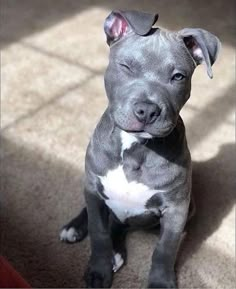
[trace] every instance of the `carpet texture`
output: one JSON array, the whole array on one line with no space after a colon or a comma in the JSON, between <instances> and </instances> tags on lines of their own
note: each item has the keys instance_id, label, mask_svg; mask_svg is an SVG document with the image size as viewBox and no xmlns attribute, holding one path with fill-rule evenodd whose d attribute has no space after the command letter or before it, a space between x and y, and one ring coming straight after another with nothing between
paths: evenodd
<instances>
[{"instance_id":1,"label":"carpet texture","mask_svg":"<svg viewBox=\"0 0 236 289\"><path fill-rule=\"evenodd\" d=\"M192 96L181 114L186 124L187 134L193 160L193 190L196 196L197 214L189 225L188 234L179 253L177 265L178 284L182 288L234 288L235 280L234 266L235 262L235 214L235 158L234 135L235 57L235 9L233 0L226 1L220 0L179 1L171 0L133 1L59 0L55 1L25 0L18 1L8 0L1 0L1 31L1 163L0 212L1 252L33 287L84 287L83 275L89 256L89 240L70 246L59 242L58 235L61 226L77 214L84 205L83 191L84 157L87 144L97 122L107 104L103 83L103 76L108 60L108 49L103 31L103 21L112 9L134 9L159 12L158 26L177 31L185 27L199 27L207 29L216 34L222 41L222 49L213 70L214 76L213 81L208 78L204 67L198 67L193 78ZM158 237L144 232L130 233L127 240L128 254L128 265L114 276L114 287L140 288L146 285L152 252Z\"/></svg>"}]
</instances>

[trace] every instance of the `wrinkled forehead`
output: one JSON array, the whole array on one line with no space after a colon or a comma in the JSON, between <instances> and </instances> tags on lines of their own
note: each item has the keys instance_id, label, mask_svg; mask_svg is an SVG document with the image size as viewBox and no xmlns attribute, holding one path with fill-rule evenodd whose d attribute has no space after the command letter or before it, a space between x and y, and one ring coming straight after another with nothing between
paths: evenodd
<instances>
[{"instance_id":1,"label":"wrinkled forehead","mask_svg":"<svg viewBox=\"0 0 236 289\"><path fill-rule=\"evenodd\" d=\"M189 53L182 40L176 32L162 31L164 30L157 29L155 32L147 36L141 37L133 33L129 35L117 43L111 48L111 55L117 59L127 59L134 60L138 62L143 62L152 64L157 62L159 63L168 63L173 64L190 65L192 69L195 66L192 59Z\"/></svg>"}]
</instances>

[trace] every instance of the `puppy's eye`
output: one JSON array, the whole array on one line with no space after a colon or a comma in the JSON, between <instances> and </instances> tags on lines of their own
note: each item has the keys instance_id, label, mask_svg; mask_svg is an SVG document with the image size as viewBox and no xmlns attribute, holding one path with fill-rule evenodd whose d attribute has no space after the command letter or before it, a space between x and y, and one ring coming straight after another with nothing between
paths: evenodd
<instances>
[{"instance_id":1,"label":"puppy's eye","mask_svg":"<svg viewBox=\"0 0 236 289\"><path fill-rule=\"evenodd\" d=\"M119 63L120 66L128 71L131 71L130 65L129 67L127 64L123 63Z\"/></svg>"},{"instance_id":2,"label":"puppy's eye","mask_svg":"<svg viewBox=\"0 0 236 289\"><path fill-rule=\"evenodd\" d=\"M177 73L172 76L172 80L176 81L180 81L184 79L186 77L184 75L180 73Z\"/></svg>"}]
</instances>

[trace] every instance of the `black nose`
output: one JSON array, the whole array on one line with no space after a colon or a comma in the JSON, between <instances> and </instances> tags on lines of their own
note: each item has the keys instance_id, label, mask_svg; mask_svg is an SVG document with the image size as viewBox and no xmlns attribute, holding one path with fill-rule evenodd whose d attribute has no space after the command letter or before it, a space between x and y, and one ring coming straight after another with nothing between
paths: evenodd
<instances>
[{"instance_id":1,"label":"black nose","mask_svg":"<svg viewBox=\"0 0 236 289\"><path fill-rule=\"evenodd\" d=\"M134 114L139 121L144 123L149 124L155 121L160 113L161 111L161 110L156 104L143 102L139 102L134 105L134 111L133 109Z\"/></svg>"}]
</instances>

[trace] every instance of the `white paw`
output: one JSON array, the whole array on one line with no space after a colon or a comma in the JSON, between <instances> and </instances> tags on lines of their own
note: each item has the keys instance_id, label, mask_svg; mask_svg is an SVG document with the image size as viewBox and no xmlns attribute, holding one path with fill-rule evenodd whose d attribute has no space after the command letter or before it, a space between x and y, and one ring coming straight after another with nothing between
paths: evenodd
<instances>
[{"instance_id":1,"label":"white paw","mask_svg":"<svg viewBox=\"0 0 236 289\"><path fill-rule=\"evenodd\" d=\"M76 232L75 228L72 227L67 230L65 227L61 232L60 235L60 240L65 242L69 242L72 243L77 241L78 235L77 230Z\"/></svg>"},{"instance_id":2,"label":"white paw","mask_svg":"<svg viewBox=\"0 0 236 289\"><path fill-rule=\"evenodd\" d=\"M124 264L124 260L120 254L119 253L115 253L113 257L113 272L117 272L122 266Z\"/></svg>"}]
</instances>

